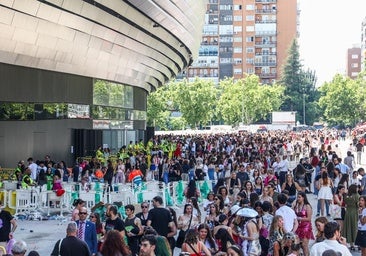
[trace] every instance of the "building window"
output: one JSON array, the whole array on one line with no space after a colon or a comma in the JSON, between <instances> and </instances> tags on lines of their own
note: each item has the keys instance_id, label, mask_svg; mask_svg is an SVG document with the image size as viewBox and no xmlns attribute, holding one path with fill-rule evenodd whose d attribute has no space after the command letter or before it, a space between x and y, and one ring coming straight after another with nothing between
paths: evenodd
<instances>
[{"instance_id":1,"label":"building window","mask_svg":"<svg viewBox=\"0 0 366 256\"><path fill-rule=\"evenodd\" d=\"M252 68L247 68L247 73L249 74L253 74L254 73L254 69Z\"/></svg>"},{"instance_id":2,"label":"building window","mask_svg":"<svg viewBox=\"0 0 366 256\"><path fill-rule=\"evenodd\" d=\"M254 42L254 37L253 36L250 36L246 37L246 42Z\"/></svg>"},{"instance_id":3,"label":"building window","mask_svg":"<svg viewBox=\"0 0 366 256\"><path fill-rule=\"evenodd\" d=\"M354 77L358 76L359 73L357 72L353 72L352 71L351 76Z\"/></svg>"},{"instance_id":4,"label":"building window","mask_svg":"<svg viewBox=\"0 0 366 256\"><path fill-rule=\"evenodd\" d=\"M246 32L253 32L254 30L254 26L246 26Z\"/></svg>"},{"instance_id":5,"label":"building window","mask_svg":"<svg viewBox=\"0 0 366 256\"><path fill-rule=\"evenodd\" d=\"M232 5L220 5L220 10L232 10Z\"/></svg>"},{"instance_id":6,"label":"building window","mask_svg":"<svg viewBox=\"0 0 366 256\"><path fill-rule=\"evenodd\" d=\"M252 58L246 58L246 63L251 64L255 63L254 62L254 59Z\"/></svg>"},{"instance_id":7,"label":"building window","mask_svg":"<svg viewBox=\"0 0 366 256\"><path fill-rule=\"evenodd\" d=\"M231 63L232 63L232 58L220 58L220 63L226 64Z\"/></svg>"},{"instance_id":8,"label":"building window","mask_svg":"<svg viewBox=\"0 0 366 256\"><path fill-rule=\"evenodd\" d=\"M234 33L242 32L242 26L234 26Z\"/></svg>"},{"instance_id":9,"label":"building window","mask_svg":"<svg viewBox=\"0 0 366 256\"><path fill-rule=\"evenodd\" d=\"M242 16L240 15L235 15L234 17L234 21L242 21Z\"/></svg>"},{"instance_id":10,"label":"building window","mask_svg":"<svg viewBox=\"0 0 366 256\"><path fill-rule=\"evenodd\" d=\"M254 5L249 5L251 4L247 5L246 6L246 10L254 10Z\"/></svg>"},{"instance_id":11,"label":"building window","mask_svg":"<svg viewBox=\"0 0 366 256\"><path fill-rule=\"evenodd\" d=\"M234 10L241 10L242 9L242 5L234 5Z\"/></svg>"},{"instance_id":12,"label":"building window","mask_svg":"<svg viewBox=\"0 0 366 256\"><path fill-rule=\"evenodd\" d=\"M358 68L359 67L358 63L352 63L351 66L353 68Z\"/></svg>"},{"instance_id":13,"label":"building window","mask_svg":"<svg viewBox=\"0 0 366 256\"><path fill-rule=\"evenodd\" d=\"M247 47L246 49L246 53L254 53L254 48L252 47Z\"/></svg>"},{"instance_id":14,"label":"building window","mask_svg":"<svg viewBox=\"0 0 366 256\"><path fill-rule=\"evenodd\" d=\"M247 15L246 17L246 21L254 21L254 15Z\"/></svg>"},{"instance_id":15,"label":"building window","mask_svg":"<svg viewBox=\"0 0 366 256\"><path fill-rule=\"evenodd\" d=\"M358 59L358 55L356 54L352 54L352 59Z\"/></svg>"},{"instance_id":16,"label":"building window","mask_svg":"<svg viewBox=\"0 0 366 256\"><path fill-rule=\"evenodd\" d=\"M242 42L242 37L234 37L233 41L234 39L234 42Z\"/></svg>"},{"instance_id":17,"label":"building window","mask_svg":"<svg viewBox=\"0 0 366 256\"><path fill-rule=\"evenodd\" d=\"M242 69L240 68L235 68L234 70L234 74L242 74Z\"/></svg>"},{"instance_id":18,"label":"building window","mask_svg":"<svg viewBox=\"0 0 366 256\"><path fill-rule=\"evenodd\" d=\"M235 58L234 61L235 64L241 64L242 63L242 59L240 58Z\"/></svg>"},{"instance_id":19,"label":"building window","mask_svg":"<svg viewBox=\"0 0 366 256\"><path fill-rule=\"evenodd\" d=\"M242 53L242 47L234 47L234 53Z\"/></svg>"}]
</instances>

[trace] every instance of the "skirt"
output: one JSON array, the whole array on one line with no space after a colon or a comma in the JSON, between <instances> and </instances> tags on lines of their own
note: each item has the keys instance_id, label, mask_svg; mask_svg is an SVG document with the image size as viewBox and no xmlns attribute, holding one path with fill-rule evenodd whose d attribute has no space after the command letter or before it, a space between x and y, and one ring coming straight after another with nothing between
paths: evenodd
<instances>
[{"instance_id":1,"label":"skirt","mask_svg":"<svg viewBox=\"0 0 366 256\"><path fill-rule=\"evenodd\" d=\"M363 248L366 248L366 231L364 231L358 230L355 242L355 245L359 246Z\"/></svg>"},{"instance_id":2,"label":"skirt","mask_svg":"<svg viewBox=\"0 0 366 256\"><path fill-rule=\"evenodd\" d=\"M318 199L331 200L333 199L333 195L332 190L329 186L322 186L319 191L318 194Z\"/></svg>"}]
</instances>

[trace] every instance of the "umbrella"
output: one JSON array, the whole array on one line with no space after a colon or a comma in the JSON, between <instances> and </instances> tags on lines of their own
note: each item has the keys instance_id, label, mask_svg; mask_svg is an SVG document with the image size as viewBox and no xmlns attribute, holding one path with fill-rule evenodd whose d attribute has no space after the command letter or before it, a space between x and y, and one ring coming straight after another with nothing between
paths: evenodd
<instances>
[{"instance_id":1,"label":"umbrella","mask_svg":"<svg viewBox=\"0 0 366 256\"><path fill-rule=\"evenodd\" d=\"M257 216L258 214L258 212L253 209L249 208L243 208L239 210L236 214L238 216L246 217L251 218L253 218Z\"/></svg>"}]
</instances>

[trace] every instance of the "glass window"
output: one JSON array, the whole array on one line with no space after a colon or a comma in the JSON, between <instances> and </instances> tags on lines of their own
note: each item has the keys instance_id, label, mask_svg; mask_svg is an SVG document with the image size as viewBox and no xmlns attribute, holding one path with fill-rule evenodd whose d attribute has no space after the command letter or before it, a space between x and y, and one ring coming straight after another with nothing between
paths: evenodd
<instances>
[{"instance_id":1,"label":"glass window","mask_svg":"<svg viewBox=\"0 0 366 256\"><path fill-rule=\"evenodd\" d=\"M114 83L103 80L94 80L93 93L93 104L96 105L109 106L129 108L133 108L133 88L130 86Z\"/></svg>"}]
</instances>

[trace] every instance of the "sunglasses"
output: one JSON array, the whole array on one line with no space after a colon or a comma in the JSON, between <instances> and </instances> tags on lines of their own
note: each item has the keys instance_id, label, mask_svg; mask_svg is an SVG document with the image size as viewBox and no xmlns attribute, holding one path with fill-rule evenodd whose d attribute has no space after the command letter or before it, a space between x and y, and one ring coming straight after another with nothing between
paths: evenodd
<instances>
[{"instance_id":1,"label":"sunglasses","mask_svg":"<svg viewBox=\"0 0 366 256\"><path fill-rule=\"evenodd\" d=\"M88 218L96 218L96 216L91 216Z\"/></svg>"},{"instance_id":2,"label":"sunglasses","mask_svg":"<svg viewBox=\"0 0 366 256\"><path fill-rule=\"evenodd\" d=\"M141 206L141 208L148 208L148 206Z\"/></svg>"},{"instance_id":3,"label":"sunglasses","mask_svg":"<svg viewBox=\"0 0 366 256\"><path fill-rule=\"evenodd\" d=\"M87 215L87 212L79 212L79 215Z\"/></svg>"}]
</instances>

